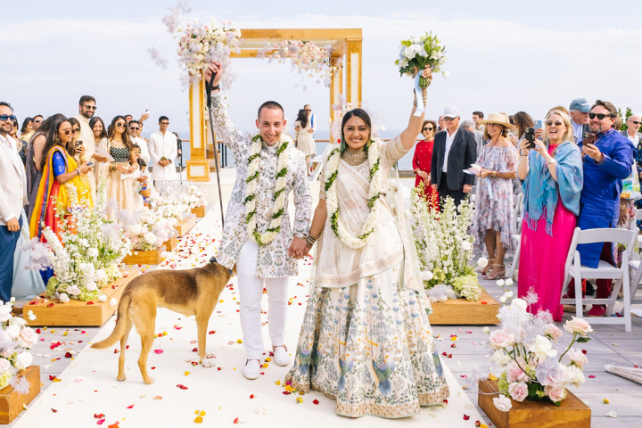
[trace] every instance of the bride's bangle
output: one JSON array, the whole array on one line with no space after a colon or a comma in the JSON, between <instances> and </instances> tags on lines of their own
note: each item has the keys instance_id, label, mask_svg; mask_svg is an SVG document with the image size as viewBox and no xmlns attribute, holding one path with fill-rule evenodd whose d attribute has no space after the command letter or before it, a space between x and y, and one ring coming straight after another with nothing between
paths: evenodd
<instances>
[{"instance_id":1,"label":"bride's bangle","mask_svg":"<svg viewBox=\"0 0 642 428\"><path fill-rule=\"evenodd\" d=\"M310 247L312 247L317 240L318 239L311 237L313 236L308 235L306 238L306 244Z\"/></svg>"}]
</instances>

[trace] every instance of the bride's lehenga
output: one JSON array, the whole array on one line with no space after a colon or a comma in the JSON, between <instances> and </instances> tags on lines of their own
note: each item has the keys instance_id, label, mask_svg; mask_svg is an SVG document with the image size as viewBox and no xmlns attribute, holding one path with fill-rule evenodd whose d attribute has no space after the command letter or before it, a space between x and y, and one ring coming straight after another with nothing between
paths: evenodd
<instances>
[{"instance_id":1,"label":"bride's lehenga","mask_svg":"<svg viewBox=\"0 0 642 428\"><path fill-rule=\"evenodd\" d=\"M378 214L376 226L365 247L357 250L348 247L336 237L327 219L322 238L317 243L317 264L315 277L299 338L294 364L286 379L294 389L303 391L316 390L337 401L336 410L338 414L353 417L368 415L396 418L418 414L421 405L439 404L450 395L433 339L428 318L431 308L421 286L415 248L407 228L395 181L393 185L383 184L383 191L387 193ZM368 161L354 167L341 159L337 179L337 189L341 221L352 236L358 236L370 209L367 203L370 177ZM380 166L386 173L406 152L399 137L380 147ZM325 199L323 184L320 198Z\"/></svg>"}]
</instances>

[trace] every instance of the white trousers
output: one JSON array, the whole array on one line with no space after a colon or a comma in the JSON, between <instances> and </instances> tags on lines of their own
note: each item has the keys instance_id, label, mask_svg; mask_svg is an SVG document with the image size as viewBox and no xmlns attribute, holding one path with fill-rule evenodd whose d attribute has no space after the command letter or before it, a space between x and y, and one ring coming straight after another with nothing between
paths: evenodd
<instances>
[{"instance_id":1,"label":"white trousers","mask_svg":"<svg viewBox=\"0 0 642 428\"><path fill-rule=\"evenodd\" d=\"M277 278L256 278L256 272L258 253L258 244L248 238L241 249L237 262L238 285L240 297L240 314L243 333L243 341L247 355L247 359L261 359L264 353L263 340L261 328L261 303L264 286L267 290L268 298L268 321L270 338L273 346L284 345L284 337L286 321L287 303L287 293L289 277Z\"/></svg>"}]
</instances>

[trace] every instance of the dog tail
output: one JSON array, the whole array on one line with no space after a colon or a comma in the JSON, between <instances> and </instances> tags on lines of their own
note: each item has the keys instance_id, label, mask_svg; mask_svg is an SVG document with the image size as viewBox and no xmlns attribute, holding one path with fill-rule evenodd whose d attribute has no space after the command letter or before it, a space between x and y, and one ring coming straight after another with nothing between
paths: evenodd
<instances>
[{"instance_id":1,"label":"dog tail","mask_svg":"<svg viewBox=\"0 0 642 428\"><path fill-rule=\"evenodd\" d=\"M113 332L109 337L102 341L97 343L92 344L91 348L102 349L111 346L117 342L124 335L127 323L127 315L130 304L131 298L129 295L125 295L121 300L118 307L117 322Z\"/></svg>"}]
</instances>

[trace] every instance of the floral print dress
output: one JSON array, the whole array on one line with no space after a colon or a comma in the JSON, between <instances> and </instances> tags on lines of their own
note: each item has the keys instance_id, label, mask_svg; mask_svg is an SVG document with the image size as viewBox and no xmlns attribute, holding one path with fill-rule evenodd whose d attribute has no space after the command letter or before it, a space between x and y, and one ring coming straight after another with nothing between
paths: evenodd
<instances>
[{"instance_id":1,"label":"floral print dress","mask_svg":"<svg viewBox=\"0 0 642 428\"><path fill-rule=\"evenodd\" d=\"M510 251L513 247L511 236L514 220L513 209L513 185L511 179L493 178L484 178L478 177L475 198L475 212L471 229L471 233L475 240L475 249L482 249L487 231L492 230L500 232L500 238L504 247ZM504 148L491 146L487 144L482 149L475 163L485 169L501 173L516 172L519 160L519 153L514 146Z\"/></svg>"},{"instance_id":2,"label":"floral print dress","mask_svg":"<svg viewBox=\"0 0 642 428\"><path fill-rule=\"evenodd\" d=\"M295 390L307 392L311 389L321 392L328 397L336 400L336 411L339 415L353 417L369 415L391 418L399 418L418 414L422 405L440 404L448 397L449 391L427 317L432 310L426 295L406 286L404 279L409 273L403 268L409 256L403 250L396 262L348 282L320 283L319 279L327 275L318 268L323 265L317 256L317 273L310 295L300 333L293 367L285 380ZM380 151L384 171L388 171L395 160L385 162L398 150L402 154L400 139L395 139ZM395 237L374 233L372 245L390 247L389 240L402 241L400 236ZM369 179L369 169L367 163L354 169ZM391 216L380 214L377 221L396 223ZM330 241L330 236L316 244L326 249ZM322 185L320 199L326 198ZM326 224L326 233L331 234L330 226ZM398 234L400 225L391 229ZM317 247L317 255L324 251Z\"/></svg>"}]
</instances>

